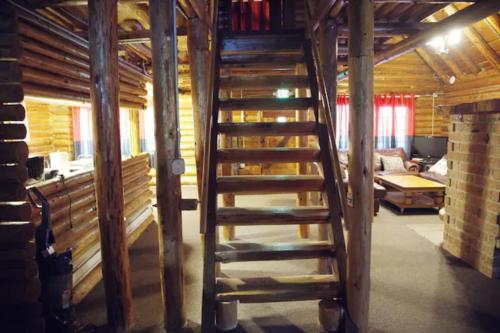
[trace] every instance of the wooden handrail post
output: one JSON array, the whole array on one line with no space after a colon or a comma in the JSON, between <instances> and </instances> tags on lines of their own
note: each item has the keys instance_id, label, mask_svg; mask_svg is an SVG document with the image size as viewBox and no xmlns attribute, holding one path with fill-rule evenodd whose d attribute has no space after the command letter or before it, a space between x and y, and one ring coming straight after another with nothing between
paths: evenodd
<instances>
[{"instance_id":1,"label":"wooden handrail post","mask_svg":"<svg viewBox=\"0 0 500 333\"><path fill-rule=\"evenodd\" d=\"M320 60L322 64L323 72L324 77L329 100L331 118L333 121L333 128L336 132L336 122L337 84L337 39L337 28L333 19L324 18L319 23L319 42ZM330 260L323 259L319 259L318 264L318 271L322 273L329 273L331 267ZM328 240L328 226L321 224L318 227L318 240Z\"/></svg>"},{"instance_id":2,"label":"wooden handrail post","mask_svg":"<svg viewBox=\"0 0 500 333\"><path fill-rule=\"evenodd\" d=\"M158 216L160 227L159 235L160 243L160 259L162 291L165 309L164 324L167 331L177 331L184 325L185 317L183 302L184 291L183 270L183 252L182 225L180 204L181 200L180 172L175 166L180 164L180 144L178 112L177 55L175 0L150 0L149 4L152 34L153 92L154 96L155 130L155 136L157 159L157 192Z\"/></svg>"},{"instance_id":3,"label":"wooden handrail post","mask_svg":"<svg viewBox=\"0 0 500 333\"><path fill-rule=\"evenodd\" d=\"M202 177L203 169L204 139L205 129L205 122L207 106L207 93L208 75L207 71L209 59L208 52L208 30L206 25L198 18L192 18L187 21L189 59L191 80L191 90L193 110L194 131L195 141L195 152L198 192L199 198L201 198Z\"/></svg>"},{"instance_id":4,"label":"wooden handrail post","mask_svg":"<svg viewBox=\"0 0 500 333\"><path fill-rule=\"evenodd\" d=\"M348 6L349 38L349 83L350 105L349 157L349 188L348 201L350 222L348 248L347 301L349 315L360 333L368 333L368 318L370 283L371 227L373 216L373 153L374 147L373 130L373 76L374 40L373 36L374 16L373 2L369 0L351 0Z\"/></svg>"},{"instance_id":5,"label":"wooden handrail post","mask_svg":"<svg viewBox=\"0 0 500 333\"><path fill-rule=\"evenodd\" d=\"M95 184L101 244L103 277L106 300L108 323L113 332L125 332L131 324L132 318L131 306L132 300L129 272L129 261L126 240L126 230L124 218L124 206L121 159L119 116L118 57L117 40L117 0L89 0L89 26L91 98L93 113Z\"/></svg>"}]
</instances>

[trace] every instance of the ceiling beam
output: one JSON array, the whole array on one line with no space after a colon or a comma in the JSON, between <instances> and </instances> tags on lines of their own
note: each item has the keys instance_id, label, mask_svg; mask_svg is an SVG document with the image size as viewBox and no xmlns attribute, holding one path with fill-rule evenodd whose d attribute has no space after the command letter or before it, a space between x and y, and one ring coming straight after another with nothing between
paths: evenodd
<instances>
[{"instance_id":1,"label":"ceiling beam","mask_svg":"<svg viewBox=\"0 0 500 333\"><path fill-rule=\"evenodd\" d=\"M151 38L151 30L138 30L136 31L122 31L118 32L118 40L120 45L135 44L149 43ZM177 36L186 36L187 32L185 27L177 27Z\"/></svg>"},{"instance_id":2,"label":"ceiling beam","mask_svg":"<svg viewBox=\"0 0 500 333\"><path fill-rule=\"evenodd\" d=\"M425 64L427 64L443 83L448 83L449 81L449 77L445 72L426 50L423 48L417 48L415 50L418 55L423 60Z\"/></svg>"},{"instance_id":3,"label":"ceiling beam","mask_svg":"<svg viewBox=\"0 0 500 333\"><path fill-rule=\"evenodd\" d=\"M476 3L439 22L434 23L432 27L417 33L411 36L383 51L376 54L374 58L375 64L380 64L412 51L425 43L433 37L451 29L468 26L500 10L500 2L496 0L489 0Z\"/></svg>"},{"instance_id":4,"label":"ceiling beam","mask_svg":"<svg viewBox=\"0 0 500 333\"><path fill-rule=\"evenodd\" d=\"M402 35L412 35L418 32L428 29L432 27L433 23L425 23L421 22L413 23L390 23L376 22L374 27L374 31L375 37L388 37ZM339 36L347 36L348 32L348 26L344 24L338 27Z\"/></svg>"}]
</instances>

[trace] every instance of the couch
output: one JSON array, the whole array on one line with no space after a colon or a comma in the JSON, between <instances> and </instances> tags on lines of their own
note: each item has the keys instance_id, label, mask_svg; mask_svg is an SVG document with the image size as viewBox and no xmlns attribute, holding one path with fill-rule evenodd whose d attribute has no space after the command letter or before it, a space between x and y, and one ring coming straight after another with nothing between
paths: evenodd
<instances>
[{"instance_id":1,"label":"couch","mask_svg":"<svg viewBox=\"0 0 500 333\"><path fill-rule=\"evenodd\" d=\"M410 161L407 156L403 148L397 147L399 148L379 149L374 150L374 158L377 159L378 157L378 162L374 162L374 176L381 176L389 174L396 174L402 172L395 172L387 171L383 170L383 166L380 160L380 155L387 156L397 156L402 158L405 170L405 173L417 175L419 171L419 167L418 163ZM348 150L340 150L339 153L339 158L342 169L347 173L348 167L348 156L347 158Z\"/></svg>"},{"instance_id":2,"label":"couch","mask_svg":"<svg viewBox=\"0 0 500 333\"><path fill-rule=\"evenodd\" d=\"M447 165L447 156L445 155L436 163L422 172L419 173L420 176L427 179L443 184L447 184L448 175L447 174L448 170Z\"/></svg>"}]
</instances>

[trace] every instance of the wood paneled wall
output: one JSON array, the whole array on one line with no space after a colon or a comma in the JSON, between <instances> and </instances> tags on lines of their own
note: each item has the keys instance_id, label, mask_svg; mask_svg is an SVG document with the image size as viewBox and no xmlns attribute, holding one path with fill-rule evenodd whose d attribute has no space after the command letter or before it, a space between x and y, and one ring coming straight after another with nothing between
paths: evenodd
<instances>
[{"instance_id":1,"label":"wood paneled wall","mask_svg":"<svg viewBox=\"0 0 500 333\"><path fill-rule=\"evenodd\" d=\"M25 102L27 114L27 121L29 137L28 143L30 155L42 155L47 157L50 152L63 151L68 152L70 159L73 159L74 155L73 135L72 112L69 106L53 104L31 100Z\"/></svg>"},{"instance_id":2,"label":"wood paneled wall","mask_svg":"<svg viewBox=\"0 0 500 333\"><path fill-rule=\"evenodd\" d=\"M493 99L500 98L500 74L496 69L490 69L492 70L483 71L476 75L471 75L465 76L452 85L446 85L444 89L444 93L442 97L439 101L439 105L446 105L450 106L465 103L470 103Z\"/></svg>"}]
</instances>

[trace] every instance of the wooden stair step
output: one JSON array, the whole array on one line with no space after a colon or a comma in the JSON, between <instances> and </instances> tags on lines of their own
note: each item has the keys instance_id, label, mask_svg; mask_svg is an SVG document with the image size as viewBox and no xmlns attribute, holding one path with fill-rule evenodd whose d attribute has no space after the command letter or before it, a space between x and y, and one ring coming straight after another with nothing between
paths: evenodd
<instances>
[{"instance_id":1,"label":"wooden stair step","mask_svg":"<svg viewBox=\"0 0 500 333\"><path fill-rule=\"evenodd\" d=\"M304 35L300 34L242 34L238 35L228 35L222 36L222 52L247 52L251 51L263 53L271 52L275 51L280 52L300 52L304 41Z\"/></svg>"},{"instance_id":2,"label":"wooden stair step","mask_svg":"<svg viewBox=\"0 0 500 333\"><path fill-rule=\"evenodd\" d=\"M337 279L331 275L304 275L300 276L263 277L249 278L217 278L216 287L217 292L216 297L216 301L233 301L238 300L242 303L257 303L276 302L305 300L328 299L334 298L338 296L339 285Z\"/></svg>"},{"instance_id":3,"label":"wooden stair step","mask_svg":"<svg viewBox=\"0 0 500 333\"><path fill-rule=\"evenodd\" d=\"M247 90L254 89L276 89L280 88L284 89L301 88L309 88L309 80L307 76L303 75L271 75L267 76L236 76L221 78L220 83L220 89L243 89Z\"/></svg>"},{"instance_id":4,"label":"wooden stair step","mask_svg":"<svg viewBox=\"0 0 500 333\"><path fill-rule=\"evenodd\" d=\"M221 56L221 66L225 68L250 68L259 67L271 69L274 68L278 69L283 67L288 68L299 63L303 63L305 58L300 54L275 54L271 53L267 54L225 54Z\"/></svg>"},{"instance_id":5,"label":"wooden stair step","mask_svg":"<svg viewBox=\"0 0 500 333\"><path fill-rule=\"evenodd\" d=\"M247 98L235 99L221 100L219 104L219 108L224 111L238 111L242 110L249 111L286 110L306 110L312 107L312 99L307 97L305 98L289 98L285 99L271 98Z\"/></svg>"},{"instance_id":6,"label":"wooden stair step","mask_svg":"<svg viewBox=\"0 0 500 333\"><path fill-rule=\"evenodd\" d=\"M240 162L245 163L276 162L314 162L319 160L320 156L320 150L313 148L294 148L279 147L275 148L269 148L245 149L233 148L219 149L217 155L217 161L220 163L236 163Z\"/></svg>"},{"instance_id":7,"label":"wooden stair step","mask_svg":"<svg viewBox=\"0 0 500 333\"><path fill-rule=\"evenodd\" d=\"M317 131L317 122L293 122L287 123L265 122L256 122L254 123L222 123L218 124L218 129L219 133L231 136L295 136L316 135Z\"/></svg>"},{"instance_id":8,"label":"wooden stair step","mask_svg":"<svg viewBox=\"0 0 500 333\"><path fill-rule=\"evenodd\" d=\"M273 175L267 176L223 176L217 178L217 189L218 193L249 194L266 194L289 193L312 191L323 191L324 187L324 179L318 176L306 175L297 176L293 175Z\"/></svg>"},{"instance_id":9,"label":"wooden stair step","mask_svg":"<svg viewBox=\"0 0 500 333\"><path fill-rule=\"evenodd\" d=\"M266 225L279 225L302 224L323 224L328 223L329 217L329 209L319 206L309 206L307 207L280 207L258 208L250 208L230 207L218 208L216 213L217 225L222 226Z\"/></svg>"},{"instance_id":10,"label":"wooden stair step","mask_svg":"<svg viewBox=\"0 0 500 333\"><path fill-rule=\"evenodd\" d=\"M215 254L216 261L226 263L234 262L255 261L284 260L309 259L322 258L330 258L334 256L333 245L326 241L317 241L315 242L303 242L287 243L269 244L247 243L242 243L234 242L219 244L218 248Z\"/></svg>"}]
</instances>

